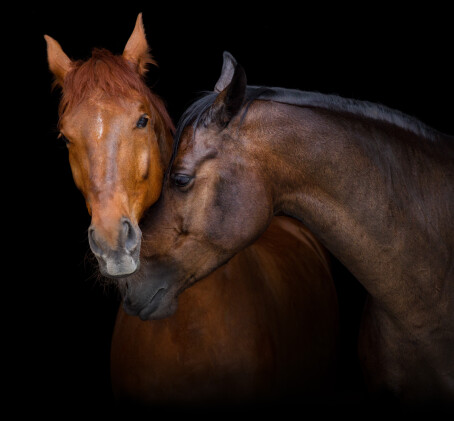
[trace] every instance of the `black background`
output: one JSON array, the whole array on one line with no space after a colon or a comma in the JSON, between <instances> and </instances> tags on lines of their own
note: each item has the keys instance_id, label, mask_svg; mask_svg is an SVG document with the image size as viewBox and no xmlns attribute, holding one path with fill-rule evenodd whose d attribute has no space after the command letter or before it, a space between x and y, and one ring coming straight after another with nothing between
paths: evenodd
<instances>
[{"instance_id":1,"label":"black background","mask_svg":"<svg viewBox=\"0 0 454 421\"><path fill-rule=\"evenodd\" d=\"M116 292L100 284L92 267L86 234L90 222L83 199L72 181L65 145L56 138L58 91L51 92L52 77L48 71L44 33L57 39L71 59L87 59L93 47L103 47L120 54L133 29L138 12L142 12L148 41L159 67L149 70L148 83L165 101L175 123L186 106L202 91L213 88L221 70L223 50L229 50L245 68L250 84L313 90L381 103L405 112L444 132L454 134L452 97L454 92L450 11L423 5L402 11L383 3L350 9L323 4L319 8L296 2L274 2L245 10L245 3L212 3L182 7L176 3L160 6L149 1L138 5L130 2L102 7L79 3L55 6L31 6L3 16L4 23L9 25L5 54L8 75L2 81L10 93L6 125L13 128L3 141L14 149L4 155L6 198L4 202L7 255L4 274L4 322L7 339L3 346L9 352L4 371L13 375L4 378L17 410L50 413L57 410L69 413L85 409L105 411L112 407L109 379L109 345L118 302ZM364 391L356 359L356 331L364 295L362 287L336 262L336 282L339 290L343 338L343 386L346 402L354 401Z\"/></svg>"}]
</instances>

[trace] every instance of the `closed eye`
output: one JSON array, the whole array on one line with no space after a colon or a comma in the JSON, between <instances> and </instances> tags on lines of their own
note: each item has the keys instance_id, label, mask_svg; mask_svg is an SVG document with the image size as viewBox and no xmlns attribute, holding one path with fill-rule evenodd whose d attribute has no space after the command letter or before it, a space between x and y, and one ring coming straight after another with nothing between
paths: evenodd
<instances>
[{"instance_id":1,"label":"closed eye","mask_svg":"<svg viewBox=\"0 0 454 421\"><path fill-rule=\"evenodd\" d=\"M190 183L192 181L193 177L189 175L180 173L176 173L172 174L171 178L175 186L182 188L183 187L187 187Z\"/></svg>"},{"instance_id":2,"label":"closed eye","mask_svg":"<svg viewBox=\"0 0 454 421\"><path fill-rule=\"evenodd\" d=\"M60 133L58 136L58 138L63 140L67 146L71 143L66 137L66 136L63 135L63 133Z\"/></svg>"}]
</instances>

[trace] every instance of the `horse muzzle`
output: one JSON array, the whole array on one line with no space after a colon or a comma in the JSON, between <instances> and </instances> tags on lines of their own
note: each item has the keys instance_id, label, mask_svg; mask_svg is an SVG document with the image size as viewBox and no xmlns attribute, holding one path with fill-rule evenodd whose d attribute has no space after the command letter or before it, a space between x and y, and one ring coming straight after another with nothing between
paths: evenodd
<instances>
[{"instance_id":1,"label":"horse muzzle","mask_svg":"<svg viewBox=\"0 0 454 421\"><path fill-rule=\"evenodd\" d=\"M120 221L116 239L112 247L112 241L107 241L101 230L92 224L89 228L88 233L89 245L98 262L101 274L107 277L116 279L130 276L138 270L140 265L141 232L139 227L131 222L128 218L123 217Z\"/></svg>"}]
</instances>

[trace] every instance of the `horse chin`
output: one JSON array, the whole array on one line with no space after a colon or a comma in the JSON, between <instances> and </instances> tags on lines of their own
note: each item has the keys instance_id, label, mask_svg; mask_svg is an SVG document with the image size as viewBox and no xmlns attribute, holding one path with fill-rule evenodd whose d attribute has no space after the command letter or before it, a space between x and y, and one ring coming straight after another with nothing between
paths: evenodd
<instances>
[{"instance_id":1,"label":"horse chin","mask_svg":"<svg viewBox=\"0 0 454 421\"><path fill-rule=\"evenodd\" d=\"M176 312L178 305L178 299L167 288L159 288L152 296L145 301L142 301L140 306L133 304L133 302L127 294L123 302L123 307L126 313L132 316L138 316L142 321L163 319L171 316Z\"/></svg>"},{"instance_id":2,"label":"horse chin","mask_svg":"<svg viewBox=\"0 0 454 421\"><path fill-rule=\"evenodd\" d=\"M139 318L144 321L147 320L157 320L167 318L173 315L176 311L178 307L178 299L175 297L170 297L167 299L163 298L157 303L152 302L151 304L140 311Z\"/></svg>"}]
</instances>

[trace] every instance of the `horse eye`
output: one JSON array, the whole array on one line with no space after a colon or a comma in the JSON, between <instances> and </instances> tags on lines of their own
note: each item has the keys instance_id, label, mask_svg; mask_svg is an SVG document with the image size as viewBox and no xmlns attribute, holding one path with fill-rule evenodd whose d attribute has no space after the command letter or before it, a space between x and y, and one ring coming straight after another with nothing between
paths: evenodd
<instances>
[{"instance_id":1,"label":"horse eye","mask_svg":"<svg viewBox=\"0 0 454 421\"><path fill-rule=\"evenodd\" d=\"M59 138L63 140L67 146L71 143L61 132L58 137Z\"/></svg>"},{"instance_id":2,"label":"horse eye","mask_svg":"<svg viewBox=\"0 0 454 421\"><path fill-rule=\"evenodd\" d=\"M174 183L177 187L184 187L184 186L188 185L192 178L191 176L184 174L177 173L177 174L172 175L172 179Z\"/></svg>"},{"instance_id":3,"label":"horse eye","mask_svg":"<svg viewBox=\"0 0 454 421\"><path fill-rule=\"evenodd\" d=\"M147 115L145 114L141 116L137 122L136 125L137 128L145 128L149 120Z\"/></svg>"}]
</instances>

